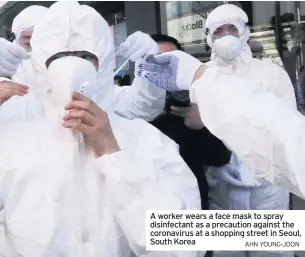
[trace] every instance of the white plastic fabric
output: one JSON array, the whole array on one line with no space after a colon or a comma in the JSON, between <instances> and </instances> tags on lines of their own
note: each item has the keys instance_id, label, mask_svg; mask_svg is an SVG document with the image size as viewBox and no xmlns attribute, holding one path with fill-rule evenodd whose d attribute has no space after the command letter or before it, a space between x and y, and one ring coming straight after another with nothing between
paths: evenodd
<instances>
[{"instance_id":1,"label":"white plastic fabric","mask_svg":"<svg viewBox=\"0 0 305 257\"><path fill-rule=\"evenodd\" d=\"M240 8L234 5L230 4L224 4L214 9L208 16L206 23L206 27L209 32L207 36L207 42L212 49L211 57L211 61L215 63L215 65L220 66L229 67L236 71L244 71L246 65L250 62L252 58L252 54L249 46L246 42L249 40L250 32L249 28L244 26L248 22L248 18L245 12ZM241 49L240 50L240 54L234 61L225 59L218 55L213 46L213 44L218 41L216 39L213 43L212 35L216 29L225 24L233 24L239 30L240 36L239 35Z\"/></svg>"},{"instance_id":2,"label":"white plastic fabric","mask_svg":"<svg viewBox=\"0 0 305 257\"><path fill-rule=\"evenodd\" d=\"M201 117L206 127L232 150L245 165L245 170L250 177L254 175L256 179L269 181L272 186L266 182L260 187L251 188L250 209L273 209L280 210L288 208L288 196L287 191L291 191L304 199L305 182L303 172L304 163L303 158L303 134L305 122L304 117L281 100L279 96L269 92L259 92L255 89L261 84L254 80L246 80L237 76L225 74L214 68L206 73L202 78L195 82L191 91L191 100L198 104ZM214 182L210 189L213 196L211 207L215 209L220 208L229 208L223 204L228 202L228 186L218 179L215 173ZM242 257L250 256L255 257L267 256L272 257L293 257L293 252L217 252L213 253L217 257L235 256ZM218 199L212 191L218 187Z\"/></svg>"},{"instance_id":3,"label":"white plastic fabric","mask_svg":"<svg viewBox=\"0 0 305 257\"><path fill-rule=\"evenodd\" d=\"M171 140L142 120L130 121L119 117L108 111L110 122L121 151L95 159L87 151L81 135L61 126L61 117L53 98L46 94L44 101L45 117L36 120L3 124L0 128L0 186L1 200L0 205L5 209L5 223L9 257L19 255L27 257L69 256L78 257L98 257L102 256L123 257L171 257L176 256L198 257L204 254L196 252L145 252L145 221L146 209L200 209L200 198L196 179L179 154L177 145ZM58 2L51 6L40 24L36 26L32 39L34 67L42 87L48 89L57 86L50 82L45 64L47 59L58 52L69 51L87 51L97 56L99 61L99 71L106 79L112 77L112 71L108 64L113 62L113 46L109 27L104 19L92 8L73 2ZM106 95L99 97L101 106L107 106L107 97L112 97L113 79L111 83L102 84L105 88L101 89Z\"/></svg>"},{"instance_id":4,"label":"white plastic fabric","mask_svg":"<svg viewBox=\"0 0 305 257\"><path fill-rule=\"evenodd\" d=\"M191 92L191 100L198 104L201 118L208 129L228 146L246 165L250 174L258 178L262 178L280 187L285 188L304 199L305 195L305 182L303 173L304 163L303 155L304 151L303 135L305 123L304 117L293 107L284 100L293 93L289 88L284 86L288 80L288 75L279 68L270 70L271 63L265 62L270 65L269 70L261 66L258 73L263 74L262 69L270 74L269 85L278 85L277 91L263 90L258 90L268 84L262 80L264 76L246 79L240 76L226 74L217 68L211 68L198 80L194 83Z\"/></svg>"}]
</instances>

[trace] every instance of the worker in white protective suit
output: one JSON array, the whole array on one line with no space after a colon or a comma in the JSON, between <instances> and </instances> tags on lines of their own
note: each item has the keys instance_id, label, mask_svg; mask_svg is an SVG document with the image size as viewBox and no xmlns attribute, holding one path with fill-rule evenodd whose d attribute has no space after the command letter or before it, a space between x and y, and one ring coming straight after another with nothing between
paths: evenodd
<instances>
[{"instance_id":1,"label":"worker in white protective suit","mask_svg":"<svg viewBox=\"0 0 305 257\"><path fill-rule=\"evenodd\" d=\"M289 108L296 111L296 103L293 88L286 72L281 68L269 62L253 59L250 49L247 43L250 31L246 25L248 21L247 15L239 8L233 5L224 5L215 9L208 17L206 23L208 43L212 49L212 56L211 61L205 65L211 68L217 68L219 73L230 74L242 78L244 82L243 86L253 93L269 93L277 97ZM219 209L288 209L289 199L289 195L288 190L273 185L265 180L253 176L253 172L248 171L254 168L244 164L244 158L238 159L236 155L232 155L230 164L220 168L211 168L208 173L212 208ZM202 64L198 61L193 61L195 67L186 60L180 61L179 56L185 56L180 51L175 54L164 54L153 57L148 57L140 67L139 75L144 77L152 84L168 90L184 90L181 87L177 88L175 83L183 84L193 76L192 70L198 69ZM215 252L214 256L293 256L293 252L252 252L248 253L238 252ZM228 97L227 92L236 86L226 82L226 87L223 91L218 93L224 97ZM176 70L178 65L179 72L170 77L168 73L174 73L166 68L170 66ZM248 86L248 81L256 81L256 87ZM215 110L209 109L204 112L210 111L217 114L219 108L215 106ZM238 139L238 134L234 132L235 138L233 139L243 141L242 135ZM213 129L208 126L207 127L214 135L218 136ZM224 122L224 127L216 129L226 131L226 123ZM220 139L232 136L229 134L224 136L222 133ZM224 116L222 116L225 121L229 119ZM160 75L161 70L165 75ZM195 94L200 99L201 95ZM189 89L189 84L185 90ZM235 148L230 148L234 152Z\"/></svg>"},{"instance_id":2,"label":"worker in white protective suit","mask_svg":"<svg viewBox=\"0 0 305 257\"><path fill-rule=\"evenodd\" d=\"M22 61L18 68L16 73L14 73L11 79L0 77L0 89L7 89L26 86L30 90L36 93L34 94L28 95L22 99L14 96L8 101L0 107L0 121L5 122L17 119L27 119L31 118L35 119L43 115L43 110L38 106L41 106L40 98L39 96L40 92L35 85L35 76L32 65L31 59L27 59ZM29 57L31 54L31 47L30 42L34 27L40 22L48 8L42 6L32 5L21 11L14 19L12 25L12 32L14 36L14 44L26 50ZM31 107L26 107L29 106L27 102L31 102Z\"/></svg>"},{"instance_id":3,"label":"worker in white protective suit","mask_svg":"<svg viewBox=\"0 0 305 257\"><path fill-rule=\"evenodd\" d=\"M296 109L296 102L293 87L288 75L283 69L272 63L252 58L252 54L248 43L250 32L247 26L248 18L245 12L235 5L222 5L211 12L206 20L207 41L212 50L211 62L205 64L209 67L219 67L226 72L235 74L248 80L256 79L260 78L260 86L259 91L273 93L282 99L284 103L291 107ZM208 170L207 175L210 191L211 208L216 209L249 209L284 210L289 209L289 191L275 186L264 180L259 180L249 176L247 169L243 163L233 153L230 163L220 168L212 167ZM233 252L227 253L217 253L216 251L215 256L233 256ZM293 252L287 253L275 253L275 256L293 256ZM250 253L251 256L268 256L267 253ZM236 253L236 256L246 256L241 253Z\"/></svg>"},{"instance_id":4,"label":"worker in white protective suit","mask_svg":"<svg viewBox=\"0 0 305 257\"><path fill-rule=\"evenodd\" d=\"M230 73L225 73L218 67L208 67L186 53L177 51L172 53L163 54L153 58L146 59L145 64L141 64L139 75L151 82L155 76L154 85L161 88L174 91L190 89L191 102L198 104L201 119L206 127L221 140L246 164L249 174L253 174L258 179L262 178L280 187L285 188L305 200L305 188L304 171L305 161L304 157L305 147L305 139L304 135L305 125L305 118L300 112L284 103L278 96L270 92L259 92L255 90L260 84L257 80L250 81ZM189 66L188 74L184 79L177 74L183 74L186 62ZM155 69L161 67L165 69L162 74ZM245 88L244 83L250 85ZM161 75L166 74L167 78Z\"/></svg>"},{"instance_id":5,"label":"worker in white protective suit","mask_svg":"<svg viewBox=\"0 0 305 257\"><path fill-rule=\"evenodd\" d=\"M38 24L43 17L48 8L41 6L33 5L28 7L23 10L15 17L13 21L11 30L14 35L14 43L23 48L30 54L32 49L30 42L33 32L34 27ZM13 80L19 82L17 83L25 84L28 86L33 87L35 82L31 61L30 59L22 62L19 67L16 74L13 76Z\"/></svg>"},{"instance_id":6,"label":"worker in white protective suit","mask_svg":"<svg viewBox=\"0 0 305 257\"><path fill-rule=\"evenodd\" d=\"M110 64L114 58L114 50L111 38L111 33L106 21L92 8L75 2L57 2L49 8L40 24L36 26L31 40L33 66L36 72L37 84L44 88L45 94L43 101L45 117L32 121L10 122L1 126L0 166L1 164L0 181L1 206L5 211L5 225L8 244L8 256L38 257L43 256L71 256L75 257L108 256L117 257L128 256L202 256L202 253L146 252L145 227L146 209L200 209L199 193L196 179L178 154L177 146L172 141L143 121L139 120L130 121L115 115L111 109L113 90L113 75ZM87 97L97 98L103 110Z\"/></svg>"},{"instance_id":7,"label":"worker in white protective suit","mask_svg":"<svg viewBox=\"0 0 305 257\"><path fill-rule=\"evenodd\" d=\"M0 90L6 94L5 103L0 109L0 120L6 122L14 117L20 117L16 111L15 106L20 110L20 114L23 115L28 114L23 105L15 105L17 103L22 104L16 96L25 96L30 88L28 87L34 88L35 78L30 58L29 60L31 49L30 41L34 27L42 18L47 9L46 7L33 5L24 9L14 18L11 29L14 38L13 43L1 38L0 71L0 83ZM4 219L3 217L4 213L0 211L0 255L4 250L4 230L3 223ZM33 103L33 110L38 113L35 96L34 94L31 100ZM6 77L12 77L10 79Z\"/></svg>"}]
</instances>

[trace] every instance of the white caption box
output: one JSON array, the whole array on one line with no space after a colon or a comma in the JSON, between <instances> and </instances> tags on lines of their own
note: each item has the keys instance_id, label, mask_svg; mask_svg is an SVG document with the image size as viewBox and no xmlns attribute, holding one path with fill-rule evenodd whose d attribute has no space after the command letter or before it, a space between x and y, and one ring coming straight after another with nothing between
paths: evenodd
<instances>
[{"instance_id":1,"label":"white caption box","mask_svg":"<svg viewBox=\"0 0 305 257\"><path fill-rule=\"evenodd\" d=\"M147 211L146 216L146 246L148 251L232 251L299 251L305 250L305 211L301 210L271 211L216 211Z\"/></svg>"}]
</instances>

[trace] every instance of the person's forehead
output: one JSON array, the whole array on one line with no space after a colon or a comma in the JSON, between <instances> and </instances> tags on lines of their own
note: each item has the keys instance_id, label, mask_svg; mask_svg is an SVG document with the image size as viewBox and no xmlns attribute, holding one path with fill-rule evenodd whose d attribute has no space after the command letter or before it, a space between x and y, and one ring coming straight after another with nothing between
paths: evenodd
<instances>
[{"instance_id":1,"label":"person's forehead","mask_svg":"<svg viewBox=\"0 0 305 257\"><path fill-rule=\"evenodd\" d=\"M169 50L175 49L175 50L177 49L176 45L170 42L158 42L159 47L165 49L171 49Z\"/></svg>"},{"instance_id":2,"label":"person's forehead","mask_svg":"<svg viewBox=\"0 0 305 257\"><path fill-rule=\"evenodd\" d=\"M24 36L22 37L27 36L32 36L33 32L33 30L24 30L26 31L22 31L21 36Z\"/></svg>"},{"instance_id":3,"label":"person's forehead","mask_svg":"<svg viewBox=\"0 0 305 257\"><path fill-rule=\"evenodd\" d=\"M219 28L230 28L234 27L235 29L236 26L232 24L224 24L218 27Z\"/></svg>"}]
</instances>

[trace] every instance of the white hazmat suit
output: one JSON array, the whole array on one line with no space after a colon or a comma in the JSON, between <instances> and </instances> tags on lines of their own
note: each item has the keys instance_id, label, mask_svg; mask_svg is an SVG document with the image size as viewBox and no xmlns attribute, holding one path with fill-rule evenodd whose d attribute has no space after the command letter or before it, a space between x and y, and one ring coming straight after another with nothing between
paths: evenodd
<instances>
[{"instance_id":1,"label":"white hazmat suit","mask_svg":"<svg viewBox=\"0 0 305 257\"><path fill-rule=\"evenodd\" d=\"M190 90L191 94L191 100L198 104L201 118L204 123L211 132L225 143L228 147L234 151L237 155L246 165L250 174L254 175L258 178L262 178L274 184L287 189L301 198L305 199L305 186L304 173L305 159L303 158L305 150L304 136L305 124L304 116L294 108L288 106L277 96L269 92L256 92L255 88L260 85L255 81L249 81L230 74L224 74L218 69L212 68L205 71L203 76L194 82ZM226 89L228 83L233 86L228 90ZM249 87L244 87L244 83L248 83Z\"/></svg>"},{"instance_id":2,"label":"white hazmat suit","mask_svg":"<svg viewBox=\"0 0 305 257\"><path fill-rule=\"evenodd\" d=\"M15 37L14 43L20 46L19 39L22 32L26 30L33 30L35 26L39 23L45 14L48 8L41 6L33 5L26 8L19 13L14 19L12 25L12 32L14 33ZM21 84L25 84L30 87L34 87L35 83L34 75L30 58L29 60L23 61L19 67L16 74L13 76L13 80Z\"/></svg>"},{"instance_id":3,"label":"white hazmat suit","mask_svg":"<svg viewBox=\"0 0 305 257\"><path fill-rule=\"evenodd\" d=\"M33 30L33 27L40 21L47 10L47 7L33 5L24 9L14 18L11 29L14 34L15 38L13 42L14 47L12 46L9 48L15 50L12 55L16 56L15 52L18 50L18 56L22 55L22 61L17 63L19 64L15 71L11 73L5 73L2 75L8 75L12 76L12 81L29 86L31 89L35 89L35 75L32 66L31 59L29 59L29 53L22 49L22 47L19 43L19 39L21 34L24 30ZM20 98L16 96L12 98L0 107L0 121L6 122L10 120L24 116L32 116L36 117L36 113L43 115L42 111L40 107L41 103L37 101L37 95L32 93L30 97L26 96L23 100L20 101ZM3 210L0 214L0 253L1 255L5 248L4 244L3 233L4 229L3 224ZM24 100L28 99L33 104L32 108L26 108L27 101ZM0 76L0 82L5 81L11 81L11 80ZM8 46L9 42L4 45ZM28 111L33 110L33 113ZM21 47L22 51L18 49ZM13 52L10 49L9 52Z\"/></svg>"},{"instance_id":4,"label":"white hazmat suit","mask_svg":"<svg viewBox=\"0 0 305 257\"><path fill-rule=\"evenodd\" d=\"M269 62L253 59L247 42L249 35L249 30L246 25L248 19L245 13L239 8L233 5L224 5L215 9L210 15L206 23L208 31L208 42L213 50L211 62L206 65L211 68L206 70L204 75L190 87L195 73L203 64L187 54L177 51L171 53L145 57L144 61L139 66L139 75L158 87L172 91L190 89L191 100L199 105L200 116L203 122L210 131L227 145L239 158L233 156L230 164L220 169L214 169L209 172L211 189L212 206L217 209L288 209L288 190L299 193L298 188L290 185L299 185L288 173L273 172L279 167L289 167L290 162L286 162L285 156L281 154L282 148L276 148L277 141L272 141L271 127L266 126L265 121L270 126L273 120L265 120L269 115L261 115L262 109L258 107L258 114L253 114L256 108L252 99L251 105L244 108L241 103L245 92L248 100L251 94L257 99L264 99L256 96L260 94L272 96L270 101L280 101L286 109L285 114L290 110L297 113L293 87L286 72L281 68ZM249 253L237 252L215 252L214 256L293 256L293 252L253 252ZM238 31L239 37L228 34L215 39L214 33L220 26L233 24ZM273 186L265 180L281 186L286 185L284 190ZM260 101L255 104L260 107ZM265 101L265 108L269 107ZM264 177L261 170L265 170ZM265 135L266 146L263 139ZM286 182L287 176L290 183ZM272 163L277 167L271 167Z\"/></svg>"},{"instance_id":5,"label":"white hazmat suit","mask_svg":"<svg viewBox=\"0 0 305 257\"><path fill-rule=\"evenodd\" d=\"M111 109L113 86L112 70L110 64L114 57L110 30L105 20L93 8L73 2L58 2L51 6L35 29L32 39L32 58L37 77L37 84L45 90L44 106L45 116L34 121L12 122L1 125L0 168L0 205L5 211L5 225L9 257L20 255L27 257L54 256L92 257L109 256L113 257L150 256L202 256L202 253L145 252L145 211L149 209L200 209L199 193L195 177L179 155L177 145L165 136L143 121L139 120L130 121L114 115ZM112 129L122 151L95 159L85 151L81 138L61 126L64 99L81 84L86 93L99 100L103 109L107 110ZM92 65L88 61L74 57L64 57L53 61L47 70L46 61L59 52L85 51L95 55L99 62L98 75L93 73ZM89 87L96 86L97 80L102 88L95 94Z\"/></svg>"},{"instance_id":6,"label":"white hazmat suit","mask_svg":"<svg viewBox=\"0 0 305 257\"><path fill-rule=\"evenodd\" d=\"M296 109L296 102L293 87L287 73L280 67L268 61L263 61L253 58L250 47L247 43L249 39L250 32L249 28L244 25L248 23L248 18L245 12L237 6L226 4L214 9L209 15L206 22L207 36L207 41L212 50L211 61L205 64L209 67L220 67L222 71L231 74L235 74L246 80L256 81L260 85L254 89L257 92L269 92L274 94L280 98L289 107ZM210 167L207 172L207 177L210 190L211 209L246 209L285 210L289 208L289 191L278 187L262 179L257 179L253 176L249 176L249 171L245 164L237 158L233 152L230 163L220 168L214 167ZM232 257L242 257L249 256L253 257L274 256L282 256L293 257L293 252L251 252L247 254L240 252L214 252L215 257L229 256ZM239 39L228 35L221 38L213 40L212 36L215 30L225 24L232 24L239 30ZM248 87L247 82L243 86ZM230 83L227 90L230 90Z\"/></svg>"}]
</instances>

